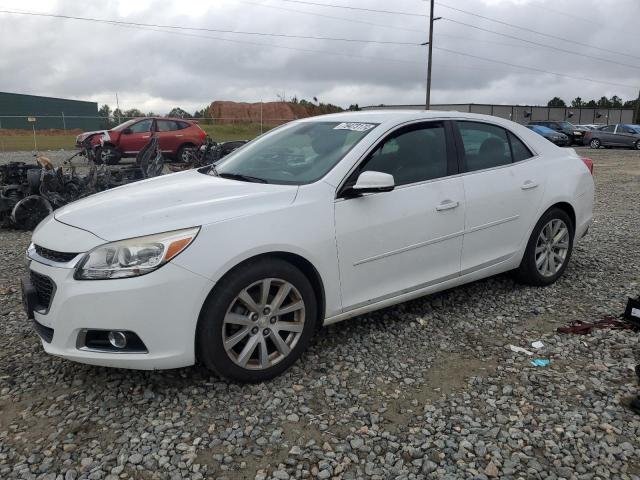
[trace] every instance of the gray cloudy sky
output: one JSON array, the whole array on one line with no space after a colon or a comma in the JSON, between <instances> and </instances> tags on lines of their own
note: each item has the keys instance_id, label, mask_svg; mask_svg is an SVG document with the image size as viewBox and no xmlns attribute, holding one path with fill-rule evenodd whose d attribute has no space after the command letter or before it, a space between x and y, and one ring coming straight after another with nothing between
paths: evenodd
<instances>
[{"instance_id":1,"label":"gray cloudy sky","mask_svg":"<svg viewBox=\"0 0 640 480\"><path fill-rule=\"evenodd\" d=\"M84 99L115 105L115 91L119 94L120 106L164 113L176 105L193 112L214 100L271 101L283 94L338 104L420 103L424 101L426 48L407 45L385 45L268 37L175 30L171 33L99 23L0 13L0 91ZM437 0L436 15L445 17L436 23L434 46L450 51L434 50L433 103L543 103L556 94L568 101L577 96L587 99L616 94L626 100L637 97L640 86L640 57L637 21L640 16L640 0ZM280 0L0 0L0 9L41 12L161 25L417 43L427 40L426 18L304 5ZM420 0L308 0L319 3L427 14L427 2ZM492 18L612 51L599 50L509 27L446 8L444 4ZM451 50L539 69L618 84L611 85L529 71L454 54ZM463 23L563 49L605 59L609 62L541 48L455 23Z\"/></svg>"}]
</instances>

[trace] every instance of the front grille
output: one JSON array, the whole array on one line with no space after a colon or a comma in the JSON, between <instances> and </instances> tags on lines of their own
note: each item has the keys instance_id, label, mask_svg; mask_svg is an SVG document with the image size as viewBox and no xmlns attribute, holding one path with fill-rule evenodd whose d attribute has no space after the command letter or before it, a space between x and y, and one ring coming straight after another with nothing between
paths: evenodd
<instances>
[{"instance_id":1,"label":"front grille","mask_svg":"<svg viewBox=\"0 0 640 480\"><path fill-rule=\"evenodd\" d=\"M55 262L65 263L70 261L78 255L78 253L59 252L42 247L38 245L35 245L35 249L36 253L42 257Z\"/></svg>"},{"instance_id":2,"label":"front grille","mask_svg":"<svg viewBox=\"0 0 640 480\"><path fill-rule=\"evenodd\" d=\"M50 278L36 272L30 270L30 278L32 283L36 290L39 305L43 310L48 310L55 290L55 283Z\"/></svg>"},{"instance_id":3,"label":"front grille","mask_svg":"<svg viewBox=\"0 0 640 480\"><path fill-rule=\"evenodd\" d=\"M34 328L39 336L47 343L51 343L54 333L54 329L45 326L34 320L33 319L33 324Z\"/></svg>"}]
</instances>

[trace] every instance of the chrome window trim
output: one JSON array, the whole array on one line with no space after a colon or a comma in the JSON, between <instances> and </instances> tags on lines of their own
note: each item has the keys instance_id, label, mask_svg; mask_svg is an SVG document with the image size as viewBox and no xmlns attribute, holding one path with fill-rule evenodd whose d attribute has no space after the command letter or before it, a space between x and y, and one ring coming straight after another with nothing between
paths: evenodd
<instances>
[{"instance_id":1,"label":"chrome window trim","mask_svg":"<svg viewBox=\"0 0 640 480\"><path fill-rule=\"evenodd\" d=\"M416 119L404 122L393 127L387 130L379 136L365 152L361 155L341 181L336 189L335 198L335 202L347 200L352 200L337 196L346 182L352 174L360 165L375 149L383 139L397 130L414 124L431 122L458 121L466 121L478 123L484 123L501 128L512 134L522 142L532 152L532 157L519 161L480 170L468 171L413 183L396 186L393 191L403 188L410 187L463 176L490 171L521 164L541 158L539 152L535 149L524 139L510 129L499 124L488 121L456 117L437 117L425 119ZM378 192L364 195L377 195L391 192Z\"/></svg>"}]
</instances>

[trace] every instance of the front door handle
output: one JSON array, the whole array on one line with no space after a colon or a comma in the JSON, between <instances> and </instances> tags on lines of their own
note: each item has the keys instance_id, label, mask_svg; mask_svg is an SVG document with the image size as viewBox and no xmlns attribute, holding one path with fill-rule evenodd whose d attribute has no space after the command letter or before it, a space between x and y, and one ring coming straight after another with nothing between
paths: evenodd
<instances>
[{"instance_id":1,"label":"front door handle","mask_svg":"<svg viewBox=\"0 0 640 480\"><path fill-rule=\"evenodd\" d=\"M143 139L150 138L150 135L145 135L147 136L142 136Z\"/></svg>"},{"instance_id":2,"label":"front door handle","mask_svg":"<svg viewBox=\"0 0 640 480\"><path fill-rule=\"evenodd\" d=\"M536 188L538 185L539 184L531 180L528 180L524 182L521 187L522 190L526 190Z\"/></svg>"},{"instance_id":3,"label":"front door handle","mask_svg":"<svg viewBox=\"0 0 640 480\"><path fill-rule=\"evenodd\" d=\"M440 204L436 206L436 210L439 211L443 211L453 209L458 207L459 205L459 201L445 200L440 203Z\"/></svg>"}]
</instances>

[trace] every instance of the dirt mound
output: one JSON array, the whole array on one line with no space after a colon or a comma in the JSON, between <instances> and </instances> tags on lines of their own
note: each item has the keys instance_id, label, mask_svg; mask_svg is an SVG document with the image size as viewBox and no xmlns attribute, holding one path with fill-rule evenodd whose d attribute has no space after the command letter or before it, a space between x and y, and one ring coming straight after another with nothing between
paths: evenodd
<instances>
[{"instance_id":1,"label":"dirt mound","mask_svg":"<svg viewBox=\"0 0 640 480\"><path fill-rule=\"evenodd\" d=\"M291 102L276 102L252 103L225 101L215 101L208 106L205 111L206 117L213 117L218 123L249 122L261 123L261 115L263 123L272 124L284 122L307 117L330 113L335 113L343 110L338 106L321 104L317 105L303 100L297 103Z\"/></svg>"}]
</instances>

